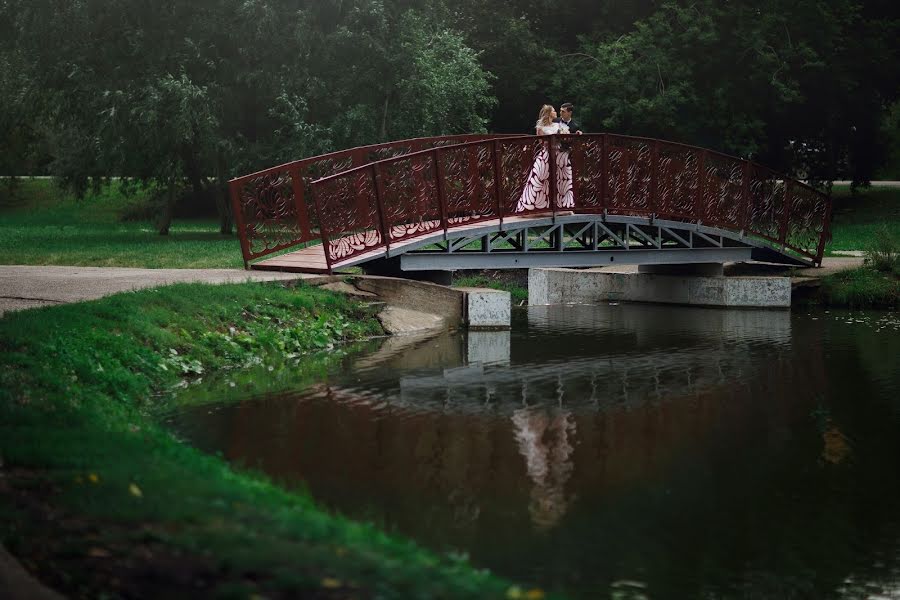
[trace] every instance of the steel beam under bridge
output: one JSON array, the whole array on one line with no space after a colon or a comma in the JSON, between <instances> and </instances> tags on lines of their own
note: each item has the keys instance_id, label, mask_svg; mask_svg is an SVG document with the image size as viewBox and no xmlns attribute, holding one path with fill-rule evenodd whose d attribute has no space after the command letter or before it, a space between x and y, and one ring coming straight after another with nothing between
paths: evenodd
<instances>
[{"instance_id":1,"label":"steel beam under bridge","mask_svg":"<svg viewBox=\"0 0 900 600\"><path fill-rule=\"evenodd\" d=\"M804 262L772 249L758 240L739 232L729 231L694 223L660 220L633 216L569 215L557 218L519 219L515 222L493 223L468 227L466 231L452 230L441 240L423 237L400 248L392 248L387 257L396 264L395 269L406 272L493 268L501 269L541 267L596 267L623 264L706 264L754 260L800 264Z\"/></svg>"},{"instance_id":2,"label":"steel beam under bridge","mask_svg":"<svg viewBox=\"0 0 900 600\"><path fill-rule=\"evenodd\" d=\"M597 267L621 264L685 264L739 262L751 260L753 251L751 247L698 248L648 249L546 252L457 252L453 253L425 252L403 254L400 258L402 271L410 271L473 269L500 269L546 267Z\"/></svg>"}]
</instances>

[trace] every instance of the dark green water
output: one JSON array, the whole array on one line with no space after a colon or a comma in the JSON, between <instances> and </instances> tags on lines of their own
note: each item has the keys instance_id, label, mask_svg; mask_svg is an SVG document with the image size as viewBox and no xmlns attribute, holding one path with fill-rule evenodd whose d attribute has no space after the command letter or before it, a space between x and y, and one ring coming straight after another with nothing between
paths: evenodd
<instances>
[{"instance_id":1,"label":"dark green water","mask_svg":"<svg viewBox=\"0 0 900 600\"><path fill-rule=\"evenodd\" d=\"M513 332L445 335L427 340L395 338L349 357L324 382L304 390L191 409L173 417L173 427L198 447L265 471L289 485L306 486L321 503L347 515L411 537L436 551L467 553L474 564L513 579L580 598L900 598L900 317L890 313L738 311L634 305L533 308L515 313ZM239 390L225 383L217 392L223 399Z\"/></svg>"}]
</instances>

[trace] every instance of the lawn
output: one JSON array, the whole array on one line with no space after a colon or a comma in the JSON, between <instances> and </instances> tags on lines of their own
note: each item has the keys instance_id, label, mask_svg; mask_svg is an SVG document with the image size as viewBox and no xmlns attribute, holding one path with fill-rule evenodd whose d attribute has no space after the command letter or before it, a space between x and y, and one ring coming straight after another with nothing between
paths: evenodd
<instances>
[{"instance_id":1,"label":"lawn","mask_svg":"<svg viewBox=\"0 0 900 600\"><path fill-rule=\"evenodd\" d=\"M544 598L542 590L525 591L472 566L461 557L435 555L407 540L327 512L305 493L285 490L259 474L234 469L220 457L206 455L174 437L163 425L163 416L178 402L173 391L183 383L225 368L237 376L251 362L271 367L292 354L295 362L265 371L266 385L294 389L322 378L329 364L341 360L345 343L382 332L370 309L342 297L310 287L281 284L200 285L195 283L122 294L91 302L31 310L0 317L0 542L43 581L73 597L376 598ZM327 355L315 351L332 347Z\"/></svg>"},{"instance_id":2,"label":"lawn","mask_svg":"<svg viewBox=\"0 0 900 600\"><path fill-rule=\"evenodd\" d=\"M826 252L849 250L865 250L872 241L877 229L884 227L895 240L900 240L900 188L876 187L860 190L855 196L851 192L849 186L836 186L833 193L833 210L832 241L826 245Z\"/></svg>"},{"instance_id":3,"label":"lawn","mask_svg":"<svg viewBox=\"0 0 900 600\"><path fill-rule=\"evenodd\" d=\"M131 197L122 196L115 183L79 200L57 188L50 179L20 179L12 191L5 181L0 182L0 255L4 264L168 268L243 268L243 260L237 235L221 235L216 219L175 219L168 236L160 236L149 219L128 220L128 215L145 215L148 193L141 192Z\"/></svg>"}]
</instances>

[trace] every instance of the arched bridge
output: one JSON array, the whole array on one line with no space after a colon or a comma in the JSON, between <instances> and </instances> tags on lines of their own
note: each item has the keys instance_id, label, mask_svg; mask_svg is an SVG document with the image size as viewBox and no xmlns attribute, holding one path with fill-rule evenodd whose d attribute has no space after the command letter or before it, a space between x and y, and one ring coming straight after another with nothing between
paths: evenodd
<instances>
[{"instance_id":1,"label":"arched bridge","mask_svg":"<svg viewBox=\"0 0 900 600\"><path fill-rule=\"evenodd\" d=\"M828 195L758 164L712 151L672 142L611 134L532 136L465 135L416 139L351 149L288 163L230 181L234 213L247 268L322 273L384 259L396 259L406 271L472 268L520 268L538 266L598 266L613 263L701 263L754 260L800 265L820 264L829 232L831 200Z\"/></svg>"}]
</instances>

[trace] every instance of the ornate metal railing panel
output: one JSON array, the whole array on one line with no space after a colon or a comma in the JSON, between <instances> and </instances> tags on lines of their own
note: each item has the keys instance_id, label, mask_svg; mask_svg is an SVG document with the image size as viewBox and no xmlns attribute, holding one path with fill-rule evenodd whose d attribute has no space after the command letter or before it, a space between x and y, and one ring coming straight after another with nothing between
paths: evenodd
<instances>
[{"instance_id":1,"label":"ornate metal railing panel","mask_svg":"<svg viewBox=\"0 0 900 600\"><path fill-rule=\"evenodd\" d=\"M233 210L245 262L291 247L320 239L319 217L312 202L307 199L308 187L312 181L375 162L436 147L472 141L503 137L497 135L467 134L405 140L350 149L296 161L233 179L230 183Z\"/></svg>"},{"instance_id":2,"label":"ornate metal railing panel","mask_svg":"<svg viewBox=\"0 0 900 600\"><path fill-rule=\"evenodd\" d=\"M488 139L436 138L354 150L278 167L232 182L250 242L246 260L300 242L322 237L329 269L338 262L418 236L489 220L538 213L556 214L561 211L660 218L725 229L761 240L781 251L789 250L819 264L829 235L830 197L800 182L787 179L760 165L719 153L672 142L609 134L542 136L508 136ZM311 173L325 174L307 185ZM311 193L315 204L304 201ZM389 158L366 163L386 154Z\"/></svg>"},{"instance_id":3,"label":"ornate metal railing panel","mask_svg":"<svg viewBox=\"0 0 900 600\"><path fill-rule=\"evenodd\" d=\"M714 152L705 152L703 164L702 189L701 198L696 215L699 221L728 229L741 230L744 202L743 195L744 161Z\"/></svg>"},{"instance_id":4,"label":"ornate metal railing panel","mask_svg":"<svg viewBox=\"0 0 900 600\"><path fill-rule=\"evenodd\" d=\"M439 190L445 210L448 227L456 226L499 217L496 200L495 189L496 184L493 161L493 141L486 141L436 149L432 156L435 172L439 174Z\"/></svg>"},{"instance_id":5,"label":"ornate metal railing panel","mask_svg":"<svg viewBox=\"0 0 900 600\"><path fill-rule=\"evenodd\" d=\"M379 197L374 174L376 166L361 167L339 175L324 179L314 203L319 214L321 238L331 262L357 255L383 246L386 240L384 223L382 219L383 211L379 205Z\"/></svg>"},{"instance_id":6,"label":"ornate metal railing panel","mask_svg":"<svg viewBox=\"0 0 900 600\"><path fill-rule=\"evenodd\" d=\"M746 230L769 241L780 242L783 218L786 214L784 207L784 199L785 183L773 170L751 163L749 179L749 198L747 206L748 212Z\"/></svg>"},{"instance_id":7,"label":"ornate metal railing panel","mask_svg":"<svg viewBox=\"0 0 900 600\"><path fill-rule=\"evenodd\" d=\"M444 220L437 190L437 179L433 155L428 153L420 153L377 164L377 171L381 184L381 197L388 244L443 228Z\"/></svg>"},{"instance_id":8,"label":"ornate metal railing panel","mask_svg":"<svg viewBox=\"0 0 900 600\"><path fill-rule=\"evenodd\" d=\"M607 212L615 214L630 214L647 215L653 212L651 199L652 159L652 141L641 138L632 138L616 135L608 135L606 145L606 178L607 194L605 206Z\"/></svg>"},{"instance_id":9,"label":"ornate metal railing panel","mask_svg":"<svg viewBox=\"0 0 900 600\"><path fill-rule=\"evenodd\" d=\"M655 214L665 218L676 218L680 215L692 214L700 197L700 167L702 151L684 145L667 142L658 142Z\"/></svg>"}]
</instances>

